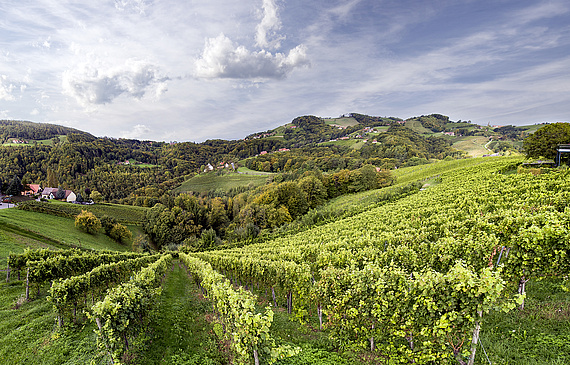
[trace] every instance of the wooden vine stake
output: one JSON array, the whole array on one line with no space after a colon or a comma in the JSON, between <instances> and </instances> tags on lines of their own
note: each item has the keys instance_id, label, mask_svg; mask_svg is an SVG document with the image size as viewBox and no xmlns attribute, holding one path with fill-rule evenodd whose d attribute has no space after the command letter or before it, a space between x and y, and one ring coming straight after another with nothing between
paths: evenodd
<instances>
[{"instance_id":1,"label":"wooden vine stake","mask_svg":"<svg viewBox=\"0 0 570 365\"><path fill-rule=\"evenodd\" d=\"M272 295L275 308L277 308L276 296L275 292L274 287L271 288L272 292Z\"/></svg>"},{"instance_id":2,"label":"wooden vine stake","mask_svg":"<svg viewBox=\"0 0 570 365\"><path fill-rule=\"evenodd\" d=\"M479 340L480 327L481 325L482 310L479 310L478 313L479 319L476 323L476 325L473 334L471 349L471 354L468 362L467 365L474 365L476 351L476 347Z\"/></svg>"},{"instance_id":3,"label":"wooden vine stake","mask_svg":"<svg viewBox=\"0 0 570 365\"><path fill-rule=\"evenodd\" d=\"M518 294L523 295L526 293L526 283L531 279L526 279L525 275L524 274L524 269L523 271L523 275L520 280L519 283ZM523 310L524 308L524 297L519 307L520 310Z\"/></svg>"},{"instance_id":4,"label":"wooden vine stake","mask_svg":"<svg viewBox=\"0 0 570 365\"><path fill-rule=\"evenodd\" d=\"M317 307L318 316L319 320L319 330L321 330L321 332L323 328L322 311L322 307L320 303L319 303Z\"/></svg>"},{"instance_id":5,"label":"wooden vine stake","mask_svg":"<svg viewBox=\"0 0 570 365\"><path fill-rule=\"evenodd\" d=\"M30 300L29 299L29 268L27 268L26 285L26 301Z\"/></svg>"},{"instance_id":6,"label":"wooden vine stake","mask_svg":"<svg viewBox=\"0 0 570 365\"><path fill-rule=\"evenodd\" d=\"M254 363L255 365L259 365L259 358L257 350L253 350L254 358Z\"/></svg>"}]
</instances>

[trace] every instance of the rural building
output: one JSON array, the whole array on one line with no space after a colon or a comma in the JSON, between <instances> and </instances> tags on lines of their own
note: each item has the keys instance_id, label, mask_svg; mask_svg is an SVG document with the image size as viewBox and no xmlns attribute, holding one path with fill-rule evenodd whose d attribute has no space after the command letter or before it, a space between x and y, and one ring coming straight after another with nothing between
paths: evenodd
<instances>
[{"instance_id":1,"label":"rural building","mask_svg":"<svg viewBox=\"0 0 570 365\"><path fill-rule=\"evenodd\" d=\"M41 197L47 199L55 199L58 189L59 188L44 188L42 192ZM76 201L77 197L75 193L73 191L69 190L64 190L65 194L63 199L61 200L64 200L68 202L72 202Z\"/></svg>"},{"instance_id":2,"label":"rural building","mask_svg":"<svg viewBox=\"0 0 570 365\"><path fill-rule=\"evenodd\" d=\"M570 144L561 144L557 146L557 151L556 158L555 163L556 161L556 166L560 166L562 160L564 157L567 161L569 156L570 158Z\"/></svg>"},{"instance_id":3,"label":"rural building","mask_svg":"<svg viewBox=\"0 0 570 365\"><path fill-rule=\"evenodd\" d=\"M22 195L29 196L35 195L41 192L42 190L40 185L38 184L30 184L27 186L31 189L22 192Z\"/></svg>"}]
</instances>

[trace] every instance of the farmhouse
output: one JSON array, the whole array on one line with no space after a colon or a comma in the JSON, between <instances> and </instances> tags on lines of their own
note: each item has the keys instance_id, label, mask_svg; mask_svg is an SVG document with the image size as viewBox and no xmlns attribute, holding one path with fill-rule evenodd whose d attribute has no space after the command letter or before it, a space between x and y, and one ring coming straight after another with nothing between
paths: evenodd
<instances>
[{"instance_id":1,"label":"farmhouse","mask_svg":"<svg viewBox=\"0 0 570 365\"><path fill-rule=\"evenodd\" d=\"M55 199L57 194L58 188L44 188L42 192L42 193L41 197L47 199ZM60 200L64 200L68 202L72 202L76 201L77 197L75 193L73 191L69 190L64 190L64 197Z\"/></svg>"},{"instance_id":2,"label":"farmhouse","mask_svg":"<svg viewBox=\"0 0 570 365\"><path fill-rule=\"evenodd\" d=\"M29 196L35 195L41 192L42 190L40 185L38 184L30 184L27 186L31 189L22 192L22 195Z\"/></svg>"}]
</instances>

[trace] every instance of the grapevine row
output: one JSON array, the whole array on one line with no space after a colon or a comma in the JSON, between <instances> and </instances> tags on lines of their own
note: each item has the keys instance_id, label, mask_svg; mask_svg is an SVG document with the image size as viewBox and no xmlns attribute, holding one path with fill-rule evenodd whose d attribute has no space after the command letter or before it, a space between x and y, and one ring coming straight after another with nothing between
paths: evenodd
<instances>
[{"instance_id":1,"label":"grapevine row","mask_svg":"<svg viewBox=\"0 0 570 365\"><path fill-rule=\"evenodd\" d=\"M47 299L53 303L58 319L60 327L63 323L64 312L73 310L73 319L75 319L78 307L84 308L89 298L93 302L95 297L99 297L99 294L114 284L120 283L128 279L131 275L142 267L147 265L157 260L161 255L155 255L151 256L145 256L101 265L84 274L64 279L60 279L54 282L51 287Z\"/></svg>"},{"instance_id":2,"label":"grapevine row","mask_svg":"<svg viewBox=\"0 0 570 365\"><path fill-rule=\"evenodd\" d=\"M233 351L239 364L252 364L259 365L261 360L270 363L278 359L296 354L300 350L287 346L276 347L275 340L270 336L270 327L273 320L273 312L270 307L265 307L265 314L255 312L256 296L241 288L235 289L222 275L212 269L211 265L199 259L180 252L180 258L190 272L198 278L206 294L213 303L216 311L219 315L225 330L225 335L230 339Z\"/></svg>"},{"instance_id":3,"label":"grapevine row","mask_svg":"<svg viewBox=\"0 0 570 365\"><path fill-rule=\"evenodd\" d=\"M97 325L98 344L107 350L113 362L121 357L124 352L129 350L129 345L145 325L147 319L146 315L153 305L154 300L161 292L160 286L173 258L169 253L136 273L129 281L109 290L105 298L93 305L87 314Z\"/></svg>"}]
</instances>

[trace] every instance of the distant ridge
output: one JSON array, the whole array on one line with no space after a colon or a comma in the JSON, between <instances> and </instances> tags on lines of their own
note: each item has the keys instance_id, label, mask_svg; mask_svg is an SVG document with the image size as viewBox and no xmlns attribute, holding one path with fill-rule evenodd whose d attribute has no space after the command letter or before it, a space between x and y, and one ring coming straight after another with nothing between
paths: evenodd
<instances>
[{"instance_id":1,"label":"distant ridge","mask_svg":"<svg viewBox=\"0 0 570 365\"><path fill-rule=\"evenodd\" d=\"M0 120L0 139L13 138L36 140L41 140L50 139L61 135L78 134L94 137L89 133L76 129L59 125L46 123L38 123L27 121L4 120Z\"/></svg>"}]
</instances>

